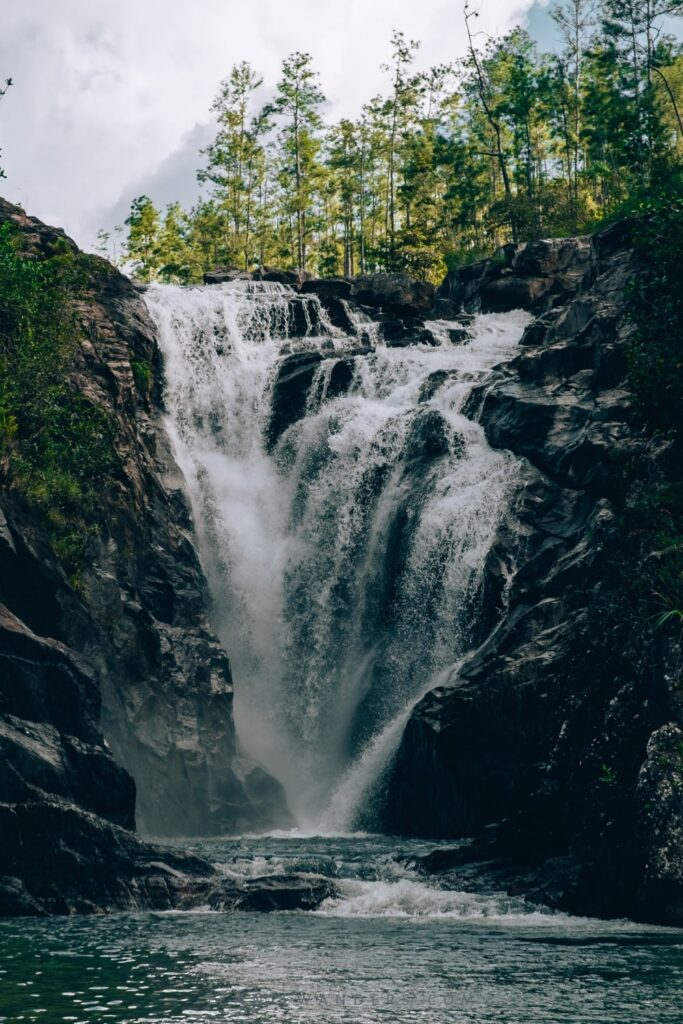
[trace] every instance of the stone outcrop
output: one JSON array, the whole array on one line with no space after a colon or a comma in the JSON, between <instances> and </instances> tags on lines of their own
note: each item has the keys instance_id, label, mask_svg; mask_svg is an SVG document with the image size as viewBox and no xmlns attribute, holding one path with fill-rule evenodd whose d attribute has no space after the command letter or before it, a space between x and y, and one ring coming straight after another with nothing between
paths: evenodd
<instances>
[{"instance_id":1,"label":"stone outcrop","mask_svg":"<svg viewBox=\"0 0 683 1024\"><path fill-rule=\"evenodd\" d=\"M466 268L446 283L450 296L470 308L500 308L504 301L492 298L491 281L522 282L545 280L543 299L528 304L546 311L528 328L519 354L473 393L467 412L481 422L492 445L513 451L524 459L522 484L490 557L482 596L480 646L445 685L425 696L411 716L394 767L386 808L386 828L396 832L446 838L479 837L475 855L490 862L509 889L573 912L683 924L683 790L680 785L683 714L680 641L658 632L637 579L656 552L640 548L642 531L628 525L638 512L632 469L636 464L653 479L680 479L680 463L671 440L651 438L639 425L628 388L626 354L632 329L626 314L629 283L635 270L625 225L586 240L540 243L506 253L513 274L491 278L486 267Z\"/></svg>"},{"instance_id":2,"label":"stone outcrop","mask_svg":"<svg viewBox=\"0 0 683 1024\"><path fill-rule=\"evenodd\" d=\"M234 267L219 267L212 271L208 272L203 275L203 283L209 285L215 285L229 283L236 281L249 280L253 279L251 273Z\"/></svg>"},{"instance_id":3,"label":"stone outcrop","mask_svg":"<svg viewBox=\"0 0 683 1024\"><path fill-rule=\"evenodd\" d=\"M363 318L379 325L381 339L392 348L419 344L438 345L440 341L427 322L436 319L455 319L457 310L454 303L445 298L437 299L433 284L415 279L404 273L374 273L355 277L317 279L306 273L264 267L251 273L231 268L219 268L204 275L204 284L223 284L247 280L279 283L301 293L301 298L316 296L333 327L366 343L371 340L371 335L363 329ZM295 296L290 301L290 330L292 337L315 333L316 325L307 322L306 313L311 308ZM463 329L461 340L465 340L466 333Z\"/></svg>"},{"instance_id":4,"label":"stone outcrop","mask_svg":"<svg viewBox=\"0 0 683 1024\"><path fill-rule=\"evenodd\" d=\"M178 850L158 847L144 842L128 830L55 798L17 805L0 804L0 916L36 916L103 913L115 911L155 910L160 911L201 909L227 913L237 911L313 910L327 899L339 894L334 882L318 875L299 873L238 880L226 877L209 862Z\"/></svg>"},{"instance_id":5,"label":"stone outcrop","mask_svg":"<svg viewBox=\"0 0 683 1024\"><path fill-rule=\"evenodd\" d=\"M354 278L352 282L352 296L358 304L390 311L400 315L414 316L418 317L422 314L428 314L433 308L435 297L435 289L430 283L416 280L404 273L375 273Z\"/></svg>"}]
</instances>

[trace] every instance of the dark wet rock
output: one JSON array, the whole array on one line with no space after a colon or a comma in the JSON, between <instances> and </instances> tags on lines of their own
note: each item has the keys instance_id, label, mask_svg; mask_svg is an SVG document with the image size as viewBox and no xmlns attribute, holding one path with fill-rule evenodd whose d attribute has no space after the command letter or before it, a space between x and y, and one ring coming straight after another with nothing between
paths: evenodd
<instances>
[{"instance_id":1,"label":"dark wet rock","mask_svg":"<svg viewBox=\"0 0 683 1024\"><path fill-rule=\"evenodd\" d=\"M322 311L329 305L333 305L336 300L328 300L324 303L318 302L316 297L312 295L298 295L289 299L288 304L286 331L286 337L291 339L324 336L327 332L327 328ZM271 336L277 337L283 325L276 320L271 326ZM343 319L345 311L342 303L338 303L343 311L339 313L339 319ZM277 318L278 314L276 308L273 315Z\"/></svg>"},{"instance_id":2,"label":"dark wet rock","mask_svg":"<svg viewBox=\"0 0 683 1024\"><path fill-rule=\"evenodd\" d=\"M209 272L205 273L203 277L204 284L213 285L228 283L244 280L252 280L252 273L235 267L221 267Z\"/></svg>"},{"instance_id":3,"label":"dark wet rock","mask_svg":"<svg viewBox=\"0 0 683 1024\"><path fill-rule=\"evenodd\" d=\"M346 393L349 389L352 383L355 373L355 360L352 356L337 360L331 370L326 396L329 400L340 396Z\"/></svg>"},{"instance_id":4,"label":"dark wet rock","mask_svg":"<svg viewBox=\"0 0 683 1024\"><path fill-rule=\"evenodd\" d=\"M555 322L561 311L561 307L536 318L529 324L525 330L520 343L522 345L539 346L544 342L550 328Z\"/></svg>"},{"instance_id":5,"label":"dark wet rock","mask_svg":"<svg viewBox=\"0 0 683 1024\"><path fill-rule=\"evenodd\" d=\"M16 915L94 913L123 909L173 909L187 885L188 876L211 878L215 874L212 866L191 856L157 848L143 842L133 833L63 801L54 799L13 805L0 804L0 913Z\"/></svg>"},{"instance_id":6,"label":"dark wet rock","mask_svg":"<svg viewBox=\"0 0 683 1024\"><path fill-rule=\"evenodd\" d=\"M358 304L391 311L400 315L419 316L432 310L435 299L435 288L427 282L420 282L403 273L377 273L354 278L352 282L352 297Z\"/></svg>"},{"instance_id":7,"label":"dark wet rock","mask_svg":"<svg viewBox=\"0 0 683 1024\"><path fill-rule=\"evenodd\" d=\"M488 312L505 312L516 309L524 309L529 310L537 308L553 287L553 280L549 278L528 278L509 275L486 283L481 289L479 294L482 310Z\"/></svg>"},{"instance_id":8,"label":"dark wet rock","mask_svg":"<svg viewBox=\"0 0 683 1024\"><path fill-rule=\"evenodd\" d=\"M458 320L460 311L459 308L455 303L448 299L438 297L435 301L429 316L434 319L447 320Z\"/></svg>"},{"instance_id":9,"label":"dark wet rock","mask_svg":"<svg viewBox=\"0 0 683 1024\"><path fill-rule=\"evenodd\" d=\"M449 426L443 415L434 409L420 414L414 421L406 442L406 454L409 459L421 462L429 462L452 452Z\"/></svg>"},{"instance_id":10,"label":"dark wet rock","mask_svg":"<svg viewBox=\"0 0 683 1024\"><path fill-rule=\"evenodd\" d=\"M656 908L657 917L665 923L681 926L683 922L683 729L677 724L669 723L654 731L648 742L645 759L638 775L637 791L640 820L634 823L643 837L645 858L643 883L637 894L645 915L650 916L652 907Z\"/></svg>"},{"instance_id":11,"label":"dark wet rock","mask_svg":"<svg viewBox=\"0 0 683 1024\"><path fill-rule=\"evenodd\" d=\"M448 334L450 343L456 345L463 345L468 343L472 340L472 336L466 328L462 327L453 327L448 329Z\"/></svg>"},{"instance_id":12,"label":"dark wet rock","mask_svg":"<svg viewBox=\"0 0 683 1024\"><path fill-rule=\"evenodd\" d=\"M124 827L133 828L135 821L135 788L132 778L114 762L110 752L104 748L99 726L100 700L98 681L90 666L72 651L56 641L38 637L0 604L0 801L19 802L55 794Z\"/></svg>"},{"instance_id":13,"label":"dark wet rock","mask_svg":"<svg viewBox=\"0 0 683 1024\"><path fill-rule=\"evenodd\" d=\"M445 884L498 887L574 913L683 925L683 821L680 743L683 730L681 645L657 632L646 602L635 583L652 554L626 526L634 500L628 466L645 465L654 479L680 478L670 439L648 436L638 424L628 387L626 354L631 334L626 304L634 269L628 226L586 239L505 249L503 266L530 279L565 275L552 294L561 301L528 329L518 355L475 390L464 411L480 421L491 444L524 457L522 479L489 557L481 597L480 646L444 685L428 694L413 711L397 755L386 801L385 828L394 832L455 839L477 836L476 849L439 866ZM451 281L460 301L478 303L489 266L480 263Z\"/></svg>"},{"instance_id":14,"label":"dark wet rock","mask_svg":"<svg viewBox=\"0 0 683 1024\"><path fill-rule=\"evenodd\" d=\"M399 348L415 345L426 344L436 347L440 344L440 340L433 330L429 328L421 318L410 316L404 316L400 317L392 311L375 313L373 317L380 326L380 333L387 346Z\"/></svg>"},{"instance_id":15,"label":"dark wet rock","mask_svg":"<svg viewBox=\"0 0 683 1024\"><path fill-rule=\"evenodd\" d=\"M295 353L286 357L279 365L272 392L270 421L267 430L267 443L270 448L274 447L284 432L293 424L304 416L312 383L323 358L322 352L314 350Z\"/></svg>"},{"instance_id":16,"label":"dark wet rock","mask_svg":"<svg viewBox=\"0 0 683 1024\"><path fill-rule=\"evenodd\" d=\"M437 301L448 301L458 309L504 312L520 308L539 312L565 302L575 294L592 269L593 255L589 238L542 240L524 244L512 244L502 247L492 258L450 271L437 294Z\"/></svg>"},{"instance_id":17,"label":"dark wet rock","mask_svg":"<svg viewBox=\"0 0 683 1024\"><path fill-rule=\"evenodd\" d=\"M424 383L421 388L419 399L420 403L425 403L431 400L440 389L445 384L453 377L452 372L445 370L438 370L431 374Z\"/></svg>"},{"instance_id":18,"label":"dark wet rock","mask_svg":"<svg viewBox=\"0 0 683 1024\"><path fill-rule=\"evenodd\" d=\"M333 882L319 876L298 874L251 879L243 883L228 879L207 861L179 850L145 843L131 832L59 800L11 805L0 803L0 916L33 916L105 913L124 910L186 910L206 908L223 912L245 911L311 910L338 893Z\"/></svg>"},{"instance_id":19,"label":"dark wet rock","mask_svg":"<svg viewBox=\"0 0 683 1024\"><path fill-rule=\"evenodd\" d=\"M341 278L326 278L324 279L315 279L304 282L301 289L303 294L316 294L321 300L332 299L350 299L352 292L352 285L351 281Z\"/></svg>"},{"instance_id":20,"label":"dark wet rock","mask_svg":"<svg viewBox=\"0 0 683 1024\"><path fill-rule=\"evenodd\" d=\"M337 886L328 878L319 875L297 874L288 874L251 879L242 884L236 884L230 880L226 880L213 888L208 895L207 903L211 910L258 912L289 911L299 910L310 911L317 909L326 900L340 895Z\"/></svg>"},{"instance_id":21,"label":"dark wet rock","mask_svg":"<svg viewBox=\"0 0 683 1024\"><path fill-rule=\"evenodd\" d=\"M312 275L306 271L300 270L284 270L267 266L256 269L252 274L252 279L256 281L265 281L287 285L296 289L300 289L306 281L311 280Z\"/></svg>"},{"instance_id":22,"label":"dark wet rock","mask_svg":"<svg viewBox=\"0 0 683 1024\"><path fill-rule=\"evenodd\" d=\"M352 314L350 303L343 299L332 296L320 298L322 305L326 312L331 324L344 333L353 336L358 334L362 329Z\"/></svg>"}]
</instances>

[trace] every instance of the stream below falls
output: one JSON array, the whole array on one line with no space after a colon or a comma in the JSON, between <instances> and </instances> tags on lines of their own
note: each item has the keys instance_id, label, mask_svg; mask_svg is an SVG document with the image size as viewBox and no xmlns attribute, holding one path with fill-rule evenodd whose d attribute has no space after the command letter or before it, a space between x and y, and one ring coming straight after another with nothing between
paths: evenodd
<instances>
[{"instance_id":1,"label":"stream below falls","mask_svg":"<svg viewBox=\"0 0 683 1024\"><path fill-rule=\"evenodd\" d=\"M222 864L222 869L237 879L306 870L334 877L342 894L314 912L142 914L62 919L0 921L0 1021L142 1024L227 1021L254 1024L328 1024L490 1024L682 1024L683 931L585 919L544 911L503 895L442 890L403 861L434 849L434 844L369 835L319 837L295 834L196 843L192 849Z\"/></svg>"}]
</instances>

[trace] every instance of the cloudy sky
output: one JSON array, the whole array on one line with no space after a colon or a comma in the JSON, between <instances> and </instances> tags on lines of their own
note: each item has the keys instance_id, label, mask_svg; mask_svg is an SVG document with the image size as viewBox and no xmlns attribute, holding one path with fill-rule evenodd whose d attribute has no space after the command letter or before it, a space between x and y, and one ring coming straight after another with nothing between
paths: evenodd
<instances>
[{"instance_id":1,"label":"cloudy sky","mask_svg":"<svg viewBox=\"0 0 683 1024\"><path fill-rule=\"evenodd\" d=\"M123 218L132 198L143 191L162 204L177 198L188 204L195 199L198 150L211 136L209 108L219 82L236 60L248 59L259 69L269 90L276 85L281 58L296 49L311 51L320 72L331 117L356 114L363 102L385 86L379 65L387 59L389 33L395 27L422 41L421 65L450 61L464 52L464 32L460 0L139 0L0 0L0 80L12 75L15 84L0 103L0 144L7 180L0 182L0 193L46 221L64 226L83 245L92 246L98 226L110 227ZM548 43L551 30L545 0L481 0L480 27L492 33L508 30L515 23L527 24Z\"/></svg>"}]
</instances>

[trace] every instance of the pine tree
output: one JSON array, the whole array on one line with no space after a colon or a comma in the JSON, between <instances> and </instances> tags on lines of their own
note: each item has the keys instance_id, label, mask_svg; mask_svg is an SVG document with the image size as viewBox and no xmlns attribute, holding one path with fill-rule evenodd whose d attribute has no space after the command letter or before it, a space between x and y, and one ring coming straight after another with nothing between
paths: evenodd
<instances>
[{"instance_id":1,"label":"pine tree","mask_svg":"<svg viewBox=\"0 0 683 1024\"><path fill-rule=\"evenodd\" d=\"M227 213L226 224L228 234L225 240L225 247L246 270L252 261L251 251L256 200L263 163L262 139L269 127L267 118L262 114L252 117L251 112L255 95L263 81L246 61L234 66L228 78L223 83L211 110L217 115L219 128L215 141L202 152L207 158L207 166L197 174L200 182L210 182L213 186L212 194L218 204Z\"/></svg>"},{"instance_id":2,"label":"pine tree","mask_svg":"<svg viewBox=\"0 0 683 1024\"><path fill-rule=\"evenodd\" d=\"M150 199L143 195L133 200L130 213L125 223L128 227L127 250L128 257L133 263L136 276L147 284L156 277L161 265L159 248L161 224L159 213Z\"/></svg>"},{"instance_id":3,"label":"pine tree","mask_svg":"<svg viewBox=\"0 0 683 1024\"><path fill-rule=\"evenodd\" d=\"M283 62L281 79L278 85L278 92L270 110L281 119L280 144L281 149L280 180L284 195L286 217L294 223L295 255L298 267L302 270L306 270L312 216L320 173L319 155L321 147L322 120L318 108L326 100L318 84L318 74L312 69L312 58L308 53L296 52Z\"/></svg>"}]
</instances>

